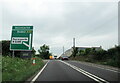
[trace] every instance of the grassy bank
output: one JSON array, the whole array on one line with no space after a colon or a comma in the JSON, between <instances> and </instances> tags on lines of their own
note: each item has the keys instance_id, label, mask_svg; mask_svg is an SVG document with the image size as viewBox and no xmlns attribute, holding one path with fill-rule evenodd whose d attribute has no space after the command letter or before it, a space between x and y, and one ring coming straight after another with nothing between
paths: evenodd
<instances>
[{"instance_id":1,"label":"grassy bank","mask_svg":"<svg viewBox=\"0 0 120 83\"><path fill-rule=\"evenodd\" d=\"M42 68L44 64L42 60L42 59L36 57L36 65L32 65L32 59L22 59L18 58L14 57L16 58L6 57L2 57L2 79L3 83L5 81L24 81L30 77L36 72Z\"/></svg>"},{"instance_id":2,"label":"grassy bank","mask_svg":"<svg viewBox=\"0 0 120 83\"><path fill-rule=\"evenodd\" d=\"M100 60L96 60L90 57L86 56L75 56L77 57L72 57L69 59L74 60L80 61L93 63L98 64L111 66L120 68L120 65L118 64L119 62L118 58L117 60L111 59Z\"/></svg>"},{"instance_id":3,"label":"grassy bank","mask_svg":"<svg viewBox=\"0 0 120 83\"><path fill-rule=\"evenodd\" d=\"M117 46L116 44L115 47L105 50L101 48L97 49L93 47L91 48L87 48L79 50L78 49L80 48L77 47L73 48L73 51L71 57L72 60L77 60L82 61L95 63L105 65L107 65L120 68L120 63L119 65L120 61L120 45Z\"/></svg>"}]
</instances>

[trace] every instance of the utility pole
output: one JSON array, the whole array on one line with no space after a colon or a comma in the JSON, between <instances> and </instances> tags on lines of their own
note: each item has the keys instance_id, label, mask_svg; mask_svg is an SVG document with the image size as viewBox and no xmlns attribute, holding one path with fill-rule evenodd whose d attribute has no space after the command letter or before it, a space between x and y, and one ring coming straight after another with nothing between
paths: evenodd
<instances>
[{"instance_id":1,"label":"utility pole","mask_svg":"<svg viewBox=\"0 0 120 83\"><path fill-rule=\"evenodd\" d=\"M75 38L73 38L73 48L75 48Z\"/></svg>"},{"instance_id":2,"label":"utility pole","mask_svg":"<svg viewBox=\"0 0 120 83\"><path fill-rule=\"evenodd\" d=\"M76 56L75 47L75 38L73 38L73 45L72 49L73 51L72 56L75 57Z\"/></svg>"}]
</instances>

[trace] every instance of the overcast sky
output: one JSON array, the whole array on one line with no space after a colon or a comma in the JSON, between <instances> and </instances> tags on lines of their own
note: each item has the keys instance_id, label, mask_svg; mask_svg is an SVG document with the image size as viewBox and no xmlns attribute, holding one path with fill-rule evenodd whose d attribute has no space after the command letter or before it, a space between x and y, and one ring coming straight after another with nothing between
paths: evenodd
<instances>
[{"instance_id":1,"label":"overcast sky","mask_svg":"<svg viewBox=\"0 0 120 83\"><path fill-rule=\"evenodd\" d=\"M64 45L66 51L68 49L73 46L72 39L76 37L76 46L102 46L104 50L113 47L114 45L118 45L118 0L2 0L0 3L1 7L0 11L0 16L2 16L2 20L1 18L0 21L2 32L0 29L0 36L1 34L0 40L10 40L12 27L14 25L32 25L34 26L33 39L33 47L35 47L36 52L39 48L39 47L45 44L50 46L50 51L55 54L59 54L58 55L62 54L62 49Z\"/></svg>"}]
</instances>

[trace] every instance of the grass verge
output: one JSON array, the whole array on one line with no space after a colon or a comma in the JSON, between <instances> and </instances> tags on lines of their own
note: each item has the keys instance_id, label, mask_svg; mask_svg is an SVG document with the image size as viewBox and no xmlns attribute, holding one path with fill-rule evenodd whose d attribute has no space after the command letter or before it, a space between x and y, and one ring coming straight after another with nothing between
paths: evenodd
<instances>
[{"instance_id":1,"label":"grass verge","mask_svg":"<svg viewBox=\"0 0 120 83\"><path fill-rule=\"evenodd\" d=\"M34 65L32 65L32 59L24 59L18 58L14 57L16 58L6 57L2 57L2 82L9 81L25 81L26 80L36 72L42 68L44 64L44 63L41 58L36 57L36 64Z\"/></svg>"},{"instance_id":2,"label":"grass verge","mask_svg":"<svg viewBox=\"0 0 120 83\"><path fill-rule=\"evenodd\" d=\"M75 56L77 57L72 57L69 59L74 60L80 61L93 63L98 64L110 66L120 68L120 65L118 63L120 62L112 59L102 60L96 60L92 58L90 58L87 56Z\"/></svg>"}]
</instances>

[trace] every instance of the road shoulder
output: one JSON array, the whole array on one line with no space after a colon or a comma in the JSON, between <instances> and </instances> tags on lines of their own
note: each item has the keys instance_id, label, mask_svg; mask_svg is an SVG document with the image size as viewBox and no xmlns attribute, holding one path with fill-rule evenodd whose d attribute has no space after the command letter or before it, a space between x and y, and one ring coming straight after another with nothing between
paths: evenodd
<instances>
[{"instance_id":1,"label":"road shoulder","mask_svg":"<svg viewBox=\"0 0 120 83\"><path fill-rule=\"evenodd\" d=\"M44 66L41 68L39 68L41 69L34 73L36 74L33 75L24 82L27 83L32 81L32 80L39 72ZM45 65L48 61L49 60L43 60L44 64Z\"/></svg>"}]
</instances>

